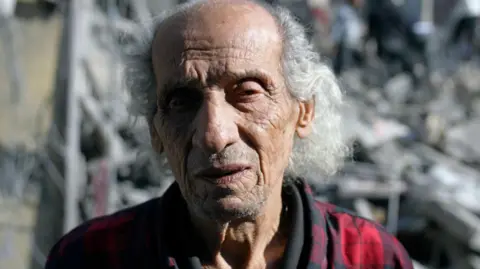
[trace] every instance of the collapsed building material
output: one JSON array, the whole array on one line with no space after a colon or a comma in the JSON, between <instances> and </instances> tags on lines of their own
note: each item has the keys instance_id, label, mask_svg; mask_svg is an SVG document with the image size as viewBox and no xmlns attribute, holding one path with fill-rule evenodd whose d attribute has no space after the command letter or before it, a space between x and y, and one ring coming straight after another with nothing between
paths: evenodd
<instances>
[{"instance_id":1,"label":"collapsed building material","mask_svg":"<svg viewBox=\"0 0 480 269\"><path fill-rule=\"evenodd\" d=\"M459 124L447 131L445 135L445 152L448 154L465 162L472 163L480 163L480 144L476 142L477 138L480 133L480 118L465 122L467 123Z\"/></svg>"}]
</instances>

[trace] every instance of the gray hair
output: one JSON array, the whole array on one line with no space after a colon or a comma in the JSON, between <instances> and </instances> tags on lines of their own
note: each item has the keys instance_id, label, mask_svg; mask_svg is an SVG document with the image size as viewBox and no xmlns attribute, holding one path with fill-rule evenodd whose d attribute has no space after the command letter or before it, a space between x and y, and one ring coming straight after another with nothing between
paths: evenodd
<instances>
[{"instance_id":1,"label":"gray hair","mask_svg":"<svg viewBox=\"0 0 480 269\"><path fill-rule=\"evenodd\" d=\"M342 135L342 122L341 115L343 103L343 95L335 76L329 67L323 62L306 35L304 27L299 23L286 8L265 6L277 22L283 38L283 69L286 85L293 97L300 101L315 100L315 115L313 127L313 131L308 138L302 139L295 137L294 146L286 172L288 176L302 178L318 180L319 175L326 176L335 173L342 164L344 158L349 152ZM151 47L156 27L164 20L190 8L198 2L181 5L172 10L166 12L145 26L141 44L134 51L128 55L125 73L126 84L132 99L131 109L134 114L145 116L149 122L155 113L156 107L155 81L152 64Z\"/></svg>"}]
</instances>

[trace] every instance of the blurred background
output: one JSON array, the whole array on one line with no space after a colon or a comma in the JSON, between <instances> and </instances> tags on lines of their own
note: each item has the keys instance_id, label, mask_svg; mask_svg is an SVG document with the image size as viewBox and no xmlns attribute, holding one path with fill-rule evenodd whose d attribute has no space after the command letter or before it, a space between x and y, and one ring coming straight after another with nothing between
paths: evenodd
<instances>
[{"instance_id":1,"label":"blurred background","mask_svg":"<svg viewBox=\"0 0 480 269\"><path fill-rule=\"evenodd\" d=\"M480 269L480 0L272 0L268 2L285 6L307 27L309 36L324 59L335 71L347 96L348 107L345 111L345 131L354 151L341 172L313 188L317 198L349 208L362 216L379 222L399 238L415 261L415 268ZM0 0L0 269L43 268L49 250L62 235L83 221L139 203L161 194L172 180L166 164L159 164L150 150L145 122L131 117L127 109L129 101L122 79L123 55L138 42L138 31L141 22L184 1L171 0Z\"/></svg>"}]
</instances>

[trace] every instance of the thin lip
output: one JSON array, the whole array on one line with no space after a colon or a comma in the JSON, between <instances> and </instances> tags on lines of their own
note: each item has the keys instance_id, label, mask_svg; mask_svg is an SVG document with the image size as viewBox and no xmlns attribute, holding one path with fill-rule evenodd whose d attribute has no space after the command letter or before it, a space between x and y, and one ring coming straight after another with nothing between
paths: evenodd
<instances>
[{"instance_id":1,"label":"thin lip","mask_svg":"<svg viewBox=\"0 0 480 269\"><path fill-rule=\"evenodd\" d=\"M226 165L212 166L205 169L200 170L199 172L195 173L195 176L201 178L218 178L229 175L244 171L251 168L251 166L243 164L230 164Z\"/></svg>"}]
</instances>

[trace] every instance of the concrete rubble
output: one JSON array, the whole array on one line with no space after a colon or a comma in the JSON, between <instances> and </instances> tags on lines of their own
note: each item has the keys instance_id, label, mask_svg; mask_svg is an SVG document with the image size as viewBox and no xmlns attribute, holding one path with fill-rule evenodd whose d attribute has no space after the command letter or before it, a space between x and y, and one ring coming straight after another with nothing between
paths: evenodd
<instances>
[{"instance_id":1,"label":"concrete rubble","mask_svg":"<svg viewBox=\"0 0 480 269\"><path fill-rule=\"evenodd\" d=\"M427 268L479 268L480 246L480 142L476 138L480 132L478 82L480 75L480 67L465 63L457 72L450 75L443 74L439 81L431 81L435 78L425 78L421 85L414 88L408 76L400 74L384 82L384 87L373 86L359 79L366 70L355 70L356 74L344 74L342 81L349 97L345 115L347 139L354 145L353 156L347 162L342 172L330 179L327 184L318 184L316 191L320 197L354 210L362 216L374 219L383 224L403 242L414 259ZM419 245L426 247L439 253L434 255L431 251L418 251ZM356 85L353 91L350 85Z\"/></svg>"}]
</instances>

